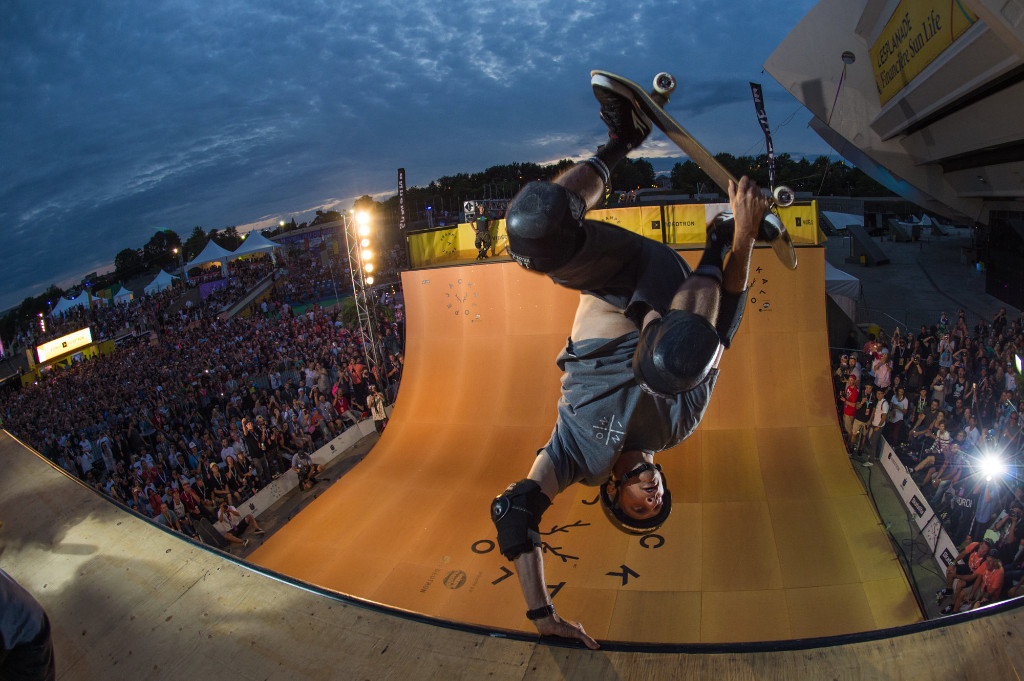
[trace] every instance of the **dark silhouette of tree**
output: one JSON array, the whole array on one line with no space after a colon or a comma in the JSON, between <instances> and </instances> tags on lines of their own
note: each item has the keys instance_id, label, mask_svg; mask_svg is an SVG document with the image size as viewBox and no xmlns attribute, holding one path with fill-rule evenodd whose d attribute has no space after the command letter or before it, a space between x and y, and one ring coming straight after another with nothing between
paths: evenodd
<instances>
[{"instance_id":1,"label":"dark silhouette of tree","mask_svg":"<svg viewBox=\"0 0 1024 681\"><path fill-rule=\"evenodd\" d=\"M195 226L183 246L183 258L186 263L195 258L202 250L210 238L201 226Z\"/></svg>"},{"instance_id":2,"label":"dark silhouette of tree","mask_svg":"<svg viewBox=\"0 0 1024 681\"><path fill-rule=\"evenodd\" d=\"M129 278L138 272L143 268L143 258L140 252L136 249L126 248L119 252L115 258L115 273L118 278L125 279Z\"/></svg>"},{"instance_id":3,"label":"dark silhouette of tree","mask_svg":"<svg viewBox=\"0 0 1024 681\"><path fill-rule=\"evenodd\" d=\"M310 226L314 226L342 220L341 212L335 211L323 211L317 210L315 218L310 224Z\"/></svg>"},{"instance_id":4,"label":"dark silhouette of tree","mask_svg":"<svg viewBox=\"0 0 1024 681\"><path fill-rule=\"evenodd\" d=\"M141 253L144 267L164 267L173 262L176 266L176 257L171 250L176 247L181 247L180 237L174 232L170 230L162 230L155 233L144 246Z\"/></svg>"},{"instance_id":5,"label":"dark silhouette of tree","mask_svg":"<svg viewBox=\"0 0 1024 681\"><path fill-rule=\"evenodd\" d=\"M812 161L805 158L795 161L790 154L783 153L775 157L775 185L787 185L797 192L809 192L818 196L893 196L891 192L858 169L841 161L831 161L827 156L820 156ZM705 193L715 193L724 194L692 160L674 165L670 175L671 185L674 190L690 194ZM736 177L748 175L766 189L769 185L769 167L767 155L735 157L725 153L714 156Z\"/></svg>"},{"instance_id":6,"label":"dark silhouette of tree","mask_svg":"<svg viewBox=\"0 0 1024 681\"><path fill-rule=\"evenodd\" d=\"M210 232L210 238L214 240L218 245L229 251L235 251L242 242L241 236L239 235L235 226L230 226L219 232L215 230Z\"/></svg>"},{"instance_id":7,"label":"dark silhouette of tree","mask_svg":"<svg viewBox=\"0 0 1024 681\"><path fill-rule=\"evenodd\" d=\"M655 173L652 165L644 159L631 159L627 158L616 167L611 176L610 184L613 191L629 191L637 189L650 188L655 187Z\"/></svg>"}]
</instances>

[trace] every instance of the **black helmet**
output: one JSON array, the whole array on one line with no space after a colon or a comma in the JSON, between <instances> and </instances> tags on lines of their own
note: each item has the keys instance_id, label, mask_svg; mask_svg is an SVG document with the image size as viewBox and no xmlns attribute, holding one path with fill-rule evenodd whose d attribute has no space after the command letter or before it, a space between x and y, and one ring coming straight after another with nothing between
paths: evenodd
<instances>
[{"instance_id":1,"label":"black helmet","mask_svg":"<svg viewBox=\"0 0 1024 681\"><path fill-rule=\"evenodd\" d=\"M656 464L645 464L630 471L617 481L610 477L606 483L600 486L600 497L602 509L611 524L621 531L632 535L643 535L652 533L659 529L671 513L672 507L672 497L667 485L667 481L660 466ZM643 519L636 519L626 514L618 505L618 494L613 500L609 492L609 486L617 490L624 482L644 471L654 468L661 473L663 485L665 489L662 499L662 507L659 513L651 518Z\"/></svg>"}]
</instances>

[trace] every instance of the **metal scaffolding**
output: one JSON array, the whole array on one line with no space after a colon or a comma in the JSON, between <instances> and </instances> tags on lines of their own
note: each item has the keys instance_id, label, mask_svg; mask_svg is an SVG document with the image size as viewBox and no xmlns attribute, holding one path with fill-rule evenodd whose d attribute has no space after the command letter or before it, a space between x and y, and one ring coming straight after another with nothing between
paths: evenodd
<instances>
[{"instance_id":1,"label":"metal scaffolding","mask_svg":"<svg viewBox=\"0 0 1024 681\"><path fill-rule=\"evenodd\" d=\"M373 280L372 273L373 264L372 257L364 259L364 251L369 251L362 243L369 240L368 224L360 222L357 218L346 213L343 220L347 258L352 281L353 295L359 325L363 340L362 345L367 367L376 380L377 384L383 393L387 394L389 388L380 336L377 327L372 289ZM360 233L361 226L366 233Z\"/></svg>"}]
</instances>

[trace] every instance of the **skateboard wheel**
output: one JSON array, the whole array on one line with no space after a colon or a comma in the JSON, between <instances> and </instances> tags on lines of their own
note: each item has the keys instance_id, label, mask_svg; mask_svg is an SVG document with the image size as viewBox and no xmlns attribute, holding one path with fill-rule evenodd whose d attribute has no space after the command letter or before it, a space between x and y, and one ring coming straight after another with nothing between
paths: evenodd
<instances>
[{"instance_id":1,"label":"skateboard wheel","mask_svg":"<svg viewBox=\"0 0 1024 681\"><path fill-rule=\"evenodd\" d=\"M653 84L654 91L658 93L666 96L672 93L676 87L676 79L670 74L666 72L662 72L655 76Z\"/></svg>"},{"instance_id":2,"label":"skateboard wheel","mask_svg":"<svg viewBox=\"0 0 1024 681\"><path fill-rule=\"evenodd\" d=\"M773 197L777 205L785 207L793 204L795 200L795 195L792 189L788 187L780 185L773 190Z\"/></svg>"}]
</instances>

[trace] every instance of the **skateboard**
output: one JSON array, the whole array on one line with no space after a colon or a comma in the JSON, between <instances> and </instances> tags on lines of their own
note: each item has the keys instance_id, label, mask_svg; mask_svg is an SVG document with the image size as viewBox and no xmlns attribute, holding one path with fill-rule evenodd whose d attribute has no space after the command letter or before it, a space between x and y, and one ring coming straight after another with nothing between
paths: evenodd
<instances>
[{"instance_id":1,"label":"skateboard","mask_svg":"<svg viewBox=\"0 0 1024 681\"><path fill-rule=\"evenodd\" d=\"M688 132L663 109L676 85L676 79L669 73L660 73L654 78L653 90L649 93L638 84L621 76L603 70L592 70L592 84L603 84L610 89L620 90L624 87L631 92L637 105L650 121L695 162L715 183L721 190L727 193L729 181L738 182L736 178ZM788 231L775 212L770 211L765 220L767 230L778 230L779 235L768 241L781 262L791 270L797 267L797 255ZM788 187L780 186L773 189L772 194L775 206L789 206L795 201L795 195Z\"/></svg>"}]
</instances>

